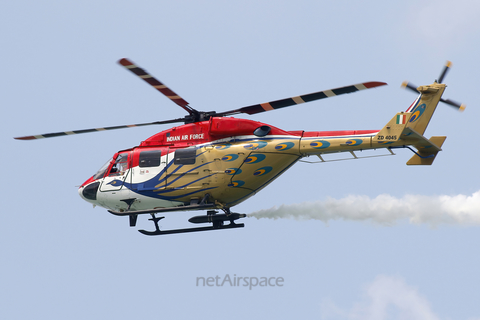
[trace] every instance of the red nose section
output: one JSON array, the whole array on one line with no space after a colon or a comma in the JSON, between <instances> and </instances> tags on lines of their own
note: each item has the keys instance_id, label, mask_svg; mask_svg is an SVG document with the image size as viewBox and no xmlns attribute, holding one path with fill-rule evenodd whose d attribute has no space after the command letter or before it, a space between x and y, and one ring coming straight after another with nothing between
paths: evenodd
<instances>
[{"instance_id":1,"label":"red nose section","mask_svg":"<svg viewBox=\"0 0 480 320\"><path fill-rule=\"evenodd\" d=\"M83 183L80 187L81 188L89 184L94 181L95 181L93 178L93 176L91 177Z\"/></svg>"}]
</instances>

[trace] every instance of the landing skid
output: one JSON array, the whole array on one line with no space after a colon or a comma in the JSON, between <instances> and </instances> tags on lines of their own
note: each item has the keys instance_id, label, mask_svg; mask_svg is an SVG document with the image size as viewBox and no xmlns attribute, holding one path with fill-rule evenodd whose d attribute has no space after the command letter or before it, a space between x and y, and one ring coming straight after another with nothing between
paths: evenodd
<instances>
[{"instance_id":1,"label":"landing skid","mask_svg":"<svg viewBox=\"0 0 480 320\"><path fill-rule=\"evenodd\" d=\"M223 221L214 221L212 226L200 227L190 228L178 229L164 230L160 230L158 222L165 217L156 217L153 213L151 218L149 220L154 222L156 231L138 230L142 234L149 236L161 235L172 234L183 233L196 232L216 230L229 229L240 228L244 227L244 223L237 224L232 221L227 225L223 225Z\"/></svg>"},{"instance_id":2,"label":"landing skid","mask_svg":"<svg viewBox=\"0 0 480 320\"><path fill-rule=\"evenodd\" d=\"M208 203L209 194L206 194L201 201L196 200L188 205L166 208L144 210L130 211L131 206L135 202L135 198L126 199L120 200L126 203L128 207L126 211L118 211L108 210L108 212L118 216L129 216L130 227L136 226L137 218L139 214L149 214L152 216L149 220L154 222L155 227L155 231L137 230L142 234L150 236L167 234L184 233L206 231L239 228L245 227L243 223L237 225L234 221L238 219L246 217L246 214L232 213L228 207L223 207L224 214L217 214L217 211L213 210L217 205L213 203ZM199 223L211 223L211 226L190 228L166 230L160 230L158 222L165 217L156 217L155 214L164 212L187 211L191 210L208 210L206 215L195 216L189 219L189 222L198 224ZM224 226L224 221L228 221L231 223Z\"/></svg>"}]
</instances>

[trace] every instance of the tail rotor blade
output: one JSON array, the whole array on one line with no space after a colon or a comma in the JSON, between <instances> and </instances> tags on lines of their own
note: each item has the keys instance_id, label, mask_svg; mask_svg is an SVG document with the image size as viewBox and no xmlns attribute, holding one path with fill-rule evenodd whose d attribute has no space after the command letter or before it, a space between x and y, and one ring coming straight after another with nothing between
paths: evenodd
<instances>
[{"instance_id":1,"label":"tail rotor blade","mask_svg":"<svg viewBox=\"0 0 480 320\"><path fill-rule=\"evenodd\" d=\"M441 101L449 105L458 109L458 110L463 112L465 110L466 106L465 104L462 104L452 100L448 99L443 99L442 97Z\"/></svg>"},{"instance_id":2,"label":"tail rotor blade","mask_svg":"<svg viewBox=\"0 0 480 320\"><path fill-rule=\"evenodd\" d=\"M438 80L438 83L442 83L447 73L451 67L452 63L449 61L447 61L441 74Z\"/></svg>"},{"instance_id":3,"label":"tail rotor blade","mask_svg":"<svg viewBox=\"0 0 480 320\"><path fill-rule=\"evenodd\" d=\"M416 86L411 83L407 81L404 81L401 86L403 88L411 90L417 93L421 93L417 90L417 86Z\"/></svg>"}]
</instances>

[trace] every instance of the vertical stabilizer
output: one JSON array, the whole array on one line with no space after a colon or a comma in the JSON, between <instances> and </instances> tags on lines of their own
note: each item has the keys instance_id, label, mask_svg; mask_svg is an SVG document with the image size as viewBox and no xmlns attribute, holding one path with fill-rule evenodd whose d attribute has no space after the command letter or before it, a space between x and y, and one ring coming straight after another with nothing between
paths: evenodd
<instances>
[{"instance_id":1,"label":"vertical stabilizer","mask_svg":"<svg viewBox=\"0 0 480 320\"><path fill-rule=\"evenodd\" d=\"M421 86L417 88L417 91L421 93L415 104L410 107L407 111L412 114L408 122L406 127L412 129L419 134L423 135L438 104L441 98L446 86L445 84L434 83L426 86Z\"/></svg>"}]
</instances>

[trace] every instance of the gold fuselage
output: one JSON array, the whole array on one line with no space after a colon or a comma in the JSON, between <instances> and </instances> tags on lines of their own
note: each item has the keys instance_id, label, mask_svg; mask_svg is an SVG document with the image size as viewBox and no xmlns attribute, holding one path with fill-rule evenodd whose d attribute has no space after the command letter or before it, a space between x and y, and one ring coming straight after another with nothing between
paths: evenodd
<instances>
[{"instance_id":1,"label":"gold fuselage","mask_svg":"<svg viewBox=\"0 0 480 320\"><path fill-rule=\"evenodd\" d=\"M146 167L133 166L124 172L122 183L111 183L122 179L118 176L111 177L105 176L99 191L99 205L117 211L127 210L127 206L123 199L136 199L130 210L145 210L156 208L184 205L201 200L208 194L210 201L214 202L218 208L235 206L254 195L269 184L300 159L305 156L391 147L402 143L396 142L384 142L372 141L378 131L367 133L358 133L354 131L340 131L327 134L319 132L305 133L301 136L292 135L268 137L242 136L225 139L229 142L215 142L189 147L195 150L195 162L189 164L175 163L175 148L163 153L160 167ZM138 148L127 151L133 159L144 149Z\"/></svg>"}]
</instances>

